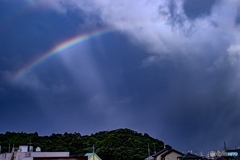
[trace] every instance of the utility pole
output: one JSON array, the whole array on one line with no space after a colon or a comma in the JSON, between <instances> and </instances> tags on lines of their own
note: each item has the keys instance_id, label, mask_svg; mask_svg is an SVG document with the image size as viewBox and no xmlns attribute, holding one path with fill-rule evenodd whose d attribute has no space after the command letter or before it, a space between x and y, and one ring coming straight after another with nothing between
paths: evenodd
<instances>
[{"instance_id":1,"label":"utility pole","mask_svg":"<svg viewBox=\"0 0 240 160\"><path fill-rule=\"evenodd\" d=\"M155 144L157 143L153 143L154 147L154 155L156 152Z\"/></svg>"},{"instance_id":2,"label":"utility pole","mask_svg":"<svg viewBox=\"0 0 240 160\"><path fill-rule=\"evenodd\" d=\"M33 148L31 140L30 141L28 144L29 153L29 157L31 157L31 153L33 150Z\"/></svg>"},{"instance_id":3,"label":"utility pole","mask_svg":"<svg viewBox=\"0 0 240 160\"><path fill-rule=\"evenodd\" d=\"M224 140L224 149L226 152L226 144Z\"/></svg>"},{"instance_id":4,"label":"utility pole","mask_svg":"<svg viewBox=\"0 0 240 160\"><path fill-rule=\"evenodd\" d=\"M93 160L94 160L94 151L95 153L94 149L95 149L93 144Z\"/></svg>"},{"instance_id":5,"label":"utility pole","mask_svg":"<svg viewBox=\"0 0 240 160\"><path fill-rule=\"evenodd\" d=\"M150 153L149 142L148 145L148 157L150 157Z\"/></svg>"}]
</instances>

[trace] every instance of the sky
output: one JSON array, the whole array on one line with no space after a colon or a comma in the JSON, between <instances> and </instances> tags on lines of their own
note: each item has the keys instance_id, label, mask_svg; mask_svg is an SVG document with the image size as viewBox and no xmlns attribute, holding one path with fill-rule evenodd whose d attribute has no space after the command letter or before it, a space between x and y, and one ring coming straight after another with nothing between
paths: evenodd
<instances>
[{"instance_id":1,"label":"sky","mask_svg":"<svg viewBox=\"0 0 240 160\"><path fill-rule=\"evenodd\" d=\"M209 150L223 150L224 141L228 149L240 146L240 127L239 123L240 111L240 26L240 2L236 0L142 0L135 1L123 0L90 0L86 1L72 0L0 0L0 129L0 133L10 132L37 132L41 135L49 135L53 133L78 132L84 135L112 129L127 128L143 133L147 133L151 136L161 140L182 152L192 151L198 153L202 152L206 154Z\"/></svg>"}]
</instances>

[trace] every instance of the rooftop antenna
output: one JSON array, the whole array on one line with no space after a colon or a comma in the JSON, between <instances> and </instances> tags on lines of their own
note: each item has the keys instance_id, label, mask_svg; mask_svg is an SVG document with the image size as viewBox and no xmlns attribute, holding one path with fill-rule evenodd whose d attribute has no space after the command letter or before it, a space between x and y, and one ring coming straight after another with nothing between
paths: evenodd
<instances>
[{"instance_id":1,"label":"rooftop antenna","mask_svg":"<svg viewBox=\"0 0 240 160\"><path fill-rule=\"evenodd\" d=\"M224 149L226 152L226 144L224 140Z\"/></svg>"},{"instance_id":2,"label":"rooftop antenna","mask_svg":"<svg viewBox=\"0 0 240 160\"><path fill-rule=\"evenodd\" d=\"M94 160L94 155L95 149L94 144L92 150L93 148L93 160Z\"/></svg>"}]
</instances>

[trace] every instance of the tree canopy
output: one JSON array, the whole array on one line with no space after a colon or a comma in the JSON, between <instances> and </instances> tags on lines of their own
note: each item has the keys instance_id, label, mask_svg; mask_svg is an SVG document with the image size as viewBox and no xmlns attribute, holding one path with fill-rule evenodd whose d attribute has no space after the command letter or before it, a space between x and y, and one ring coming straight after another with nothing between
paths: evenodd
<instances>
[{"instance_id":1,"label":"tree canopy","mask_svg":"<svg viewBox=\"0 0 240 160\"><path fill-rule=\"evenodd\" d=\"M148 155L148 143L150 148L151 154L155 153L154 152L154 146L157 151L163 148L164 144L163 142L157 139L151 137L146 133L143 134L129 129L116 129L118 130L106 131L102 131L94 134L88 135L82 135L79 133L69 133L65 132L64 134L53 133L52 135L48 136L39 136L37 132L33 133L25 133L23 132L19 133L11 132L7 132L4 134L0 134L0 144L2 148L2 152L8 152L9 148L9 143L12 149L13 144L16 148L20 145L26 145L31 144L35 148L40 147L42 151L49 151L47 152L56 151L69 151L71 156L82 156L86 153L93 151L93 144L95 148L95 153L99 155L103 160L126 160L124 159L133 160L141 160L145 159Z\"/></svg>"}]
</instances>

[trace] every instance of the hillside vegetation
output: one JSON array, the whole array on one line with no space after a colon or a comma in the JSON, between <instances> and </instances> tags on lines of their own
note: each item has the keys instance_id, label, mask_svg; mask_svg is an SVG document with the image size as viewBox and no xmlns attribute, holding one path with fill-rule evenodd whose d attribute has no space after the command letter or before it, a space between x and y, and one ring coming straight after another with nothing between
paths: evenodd
<instances>
[{"instance_id":1,"label":"hillside vegetation","mask_svg":"<svg viewBox=\"0 0 240 160\"><path fill-rule=\"evenodd\" d=\"M9 143L12 149L13 144L16 148L20 145L28 145L30 141L33 148L40 147L42 151L69 151L71 156L82 156L86 153L93 151L93 144L95 149L95 153L99 155L103 160L141 160L145 159L148 155L148 143L152 154L154 150L154 144L157 151L163 148L164 144L163 142L157 139L152 138L146 133L142 134L129 129L116 129L118 130L106 131L102 131L94 134L88 135L83 135L83 137L80 133L76 133L53 134L49 136L39 136L37 132L33 133L28 133L20 132L22 133L8 132L4 134L0 134L0 144L2 149L2 153L8 152L9 148Z\"/></svg>"}]
</instances>

